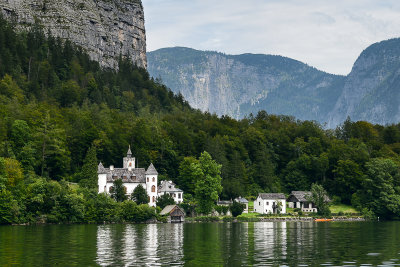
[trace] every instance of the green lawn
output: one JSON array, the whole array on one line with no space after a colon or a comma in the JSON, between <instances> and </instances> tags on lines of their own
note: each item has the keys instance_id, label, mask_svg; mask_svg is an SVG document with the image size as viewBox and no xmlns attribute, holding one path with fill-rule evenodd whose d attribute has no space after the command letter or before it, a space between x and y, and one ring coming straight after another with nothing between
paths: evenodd
<instances>
[{"instance_id":1,"label":"green lawn","mask_svg":"<svg viewBox=\"0 0 400 267\"><path fill-rule=\"evenodd\" d=\"M330 209L332 213L337 213L341 212L346 213L358 213L358 211L351 206L349 205L341 204L337 204L339 205L332 205L331 204Z\"/></svg>"},{"instance_id":2,"label":"green lawn","mask_svg":"<svg viewBox=\"0 0 400 267\"><path fill-rule=\"evenodd\" d=\"M253 213L243 213L237 217L246 218L254 218L260 215L258 214L260 213L251 212Z\"/></svg>"}]
</instances>

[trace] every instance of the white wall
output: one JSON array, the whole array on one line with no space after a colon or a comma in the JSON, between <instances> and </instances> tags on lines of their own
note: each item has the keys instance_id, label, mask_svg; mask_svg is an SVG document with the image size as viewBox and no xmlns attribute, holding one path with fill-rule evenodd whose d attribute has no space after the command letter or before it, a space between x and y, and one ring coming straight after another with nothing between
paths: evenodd
<instances>
[{"instance_id":1,"label":"white wall","mask_svg":"<svg viewBox=\"0 0 400 267\"><path fill-rule=\"evenodd\" d=\"M124 185L127 189L127 194L130 195L131 195L136 187L140 184L142 185L145 190L146 188L146 184L144 183L123 183L123 187ZM108 182L106 186L106 193L110 193L110 187L114 186L112 182Z\"/></svg>"},{"instance_id":2,"label":"white wall","mask_svg":"<svg viewBox=\"0 0 400 267\"><path fill-rule=\"evenodd\" d=\"M183 192L170 192L166 191L168 192L160 192L159 191L158 196L164 195L166 193L171 195L174 200L176 204L179 204L183 202Z\"/></svg>"},{"instance_id":3,"label":"white wall","mask_svg":"<svg viewBox=\"0 0 400 267\"><path fill-rule=\"evenodd\" d=\"M157 175L146 175L146 182L147 188L146 188L148 196L149 194L150 200L149 205L155 207L156 205L157 193L158 189L157 182ZM151 192L152 186L155 186L155 192ZM154 196L154 200L153 202L153 198ZM154 177L154 182L153 180Z\"/></svg>"},{"instance_id":4,"label":"white wall","mask_svg":"<svg viewBox=\"0 0 400 267\"><path fill-rule=\"evenodd\" d=\"M258 213L263 214L273 213L273 204L277 202L278 201L282 203L282 209L280 213L283 214L287 213L286 212L286 200L284 199L277 200L275 199L263 199L259 197L254 201L254 211Z\"/></svg>"},{"instance_id":5,"label":"white wall","mask_svg":"<svg viewBox=\"0 0 400 267\"><path fill-rule=\"evenodd\" d=\"M103 193L106 185L107 183L107 174L99 174L98 177L98 193Z\"/></svg>"}]
</instances>

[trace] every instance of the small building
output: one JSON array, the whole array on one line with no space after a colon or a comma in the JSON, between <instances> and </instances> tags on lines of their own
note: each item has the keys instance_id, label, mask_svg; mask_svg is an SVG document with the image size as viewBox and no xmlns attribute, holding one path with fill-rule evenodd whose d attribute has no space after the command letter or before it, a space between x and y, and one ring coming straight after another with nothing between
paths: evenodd
<instances>
[{"instance_id":1,"label":"small building","mask_svg":"<svg viewBox=\"0 0 400 267\"><path fill-rule=\"evenodd\" d=\"M218 206L231 206L233 203L233 201L231 200L218 200L217 203Z\"/></svg>"},{"instance_id":2,"label":"small building","mask_svg":"<svg viewBox=\"0 0 400 267\"><path fill-rule=\"evenodd\" d=\"M287 200L289 209L290 208L298 208L303 212L317 212L317 208L314 203L308 200L311 195L311 191L292 191ZM330 201L329 197L325 195L326 201Z\"/></svg>"},{"instance_id":3,"label":"small building","mask_svg":"<svg viewBox=\"0 0 400 267\"><path fill-rule=\"evenodd\" d=\"M183 209L176 205L168 205L161 211L160 215L168 215L168 222L171 223L177 223L184 222L185 213Z\"/></svg>"},{"instance_id":4,"label":"small building","mask_svg":"<svg viewBox=\"0 0 400 267\"><path fill-rule=\"evenodd\" d=\"M282 193L259 193L259 195L255 201L254 202L254 211L261 214L285 214L286 212L286 198L284 194Z\"/></svg>"},{"instance_id":5,"label":"small building","mask_svg":"<svg viewBox=\"0 0 400 267\"><path fill-rule=\"evenodd\" d=\"M243 198L240 195L240 197L233 199L237 202L241 204L245 205L245 210L244 208L243 213L248 213L248 203L249 203L247 199Z\"/></svg>"},{"instance_id":6,"label":"small building","mask_svg":"<svg viewBox=\"0 0 400 267\"><path fill-rule=\"evenodd\" d=\"M161 196L165 194L169 194L174 200L176 204L179 204L183 202L183 192L181 189L177 188L175 184L171 181L164 181L166 180L162 181L158 188L158 196Z\"/></svg>"}]
</instances>

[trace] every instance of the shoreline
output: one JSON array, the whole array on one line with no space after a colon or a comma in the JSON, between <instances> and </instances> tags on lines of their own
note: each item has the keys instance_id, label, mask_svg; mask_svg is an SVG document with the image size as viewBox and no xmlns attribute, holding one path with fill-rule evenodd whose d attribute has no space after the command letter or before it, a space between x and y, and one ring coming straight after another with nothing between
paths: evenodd
<instances>
[{"instance_id":1,"label":"shoreline","mask_svg":"<svg viewBox=\"0 0 400 267\"><path fill-rule=\"evenodd\" d=\"M208 217L189 217L185 218L185 223L190 223L213 222L314 222L318 218L310 217L242 217L236 218L228 216L224 217L215 217L212 216ZM358 222L369 221L362 217L332 217L330 222Z\"/></svg>"}]
</instances>

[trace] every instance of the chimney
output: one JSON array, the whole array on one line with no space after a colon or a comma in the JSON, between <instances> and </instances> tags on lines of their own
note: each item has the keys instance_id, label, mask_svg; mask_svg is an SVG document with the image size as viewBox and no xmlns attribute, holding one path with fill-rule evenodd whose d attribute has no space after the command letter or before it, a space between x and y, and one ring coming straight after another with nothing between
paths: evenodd
<instances>
[{"instance_id":1,"label":"chimney","mask_svg":"<svg viewBox=\"0 0 400 267\"><path fill-rule=\"evenodd\" d=\"M110 170L113 171L114 169L114 165L110 165Z\"/></svg>"}]
</instances>

